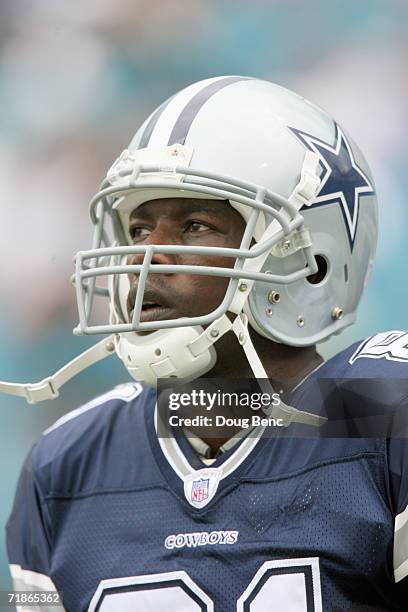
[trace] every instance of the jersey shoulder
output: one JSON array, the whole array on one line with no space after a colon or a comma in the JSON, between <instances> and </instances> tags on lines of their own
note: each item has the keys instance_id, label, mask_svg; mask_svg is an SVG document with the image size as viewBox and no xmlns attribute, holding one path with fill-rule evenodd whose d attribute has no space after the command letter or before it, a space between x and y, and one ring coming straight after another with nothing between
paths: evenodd
<instances>
[{"instance_id":1,"label":"jersey shoulder","mask_svg":"<svg viewBox=\"0 0 408 612\"><path fill-rule=\"evenodd\" d=\"M129 460L129 449L138 449L139 462L135 456L136 469L145 454L148 443L144 424L146 410L154 410L156 402L156 393L154 389L137 383L128 383L117 387L63 416L44 432L33 448L31 455L32 467L39 481L42 481L45 490L55 492L73 493L97 488L101 475L106 486L120 486L117 475L127 473L126 464Z\"/></svg>"},{"instance_id":2,"label":"jersey shoulder","mask_svg":"<svg viewBox=\"0 0 408 612\"><path fill-rule=\"evenodd\" d=\"M327 361L322 368L322 375L327 376L350 378L408 378L408 331L393 330L378 333L352 345Z\"/></svg>"},{"instance_id":3,"label":"jersey shoulder","mask_svg":"<svg viewBox=\"0 0 408 612\"><path fill-rule=\"evenodd\" d=\"M393 330L379 333L354 344L333 357L322 365L310 378L309 387L321 388L325 384L325 396L329 397L332 405L335 397L341 408L347 407L351 414L367 417L374 414L382 416L386 413L391 418L389 410L402 409L399 414L408 415L408 332L404 331ZM384 434L386 430L382 428Z\"/></svg>"},{"instance_id":4,"label":"jersey shoulder","mask_svg":"<svg viewBox=\"0 0 408 612\"><path fill-rule=\"evenodd\" d=\"M146 398L147 388L138 383L127 383L116 387L64 415L42 433L42 441L47 441L42 446L54 446L60 450L79 443L80 439L86 434L88 445L94 437L99 437L100 431L114 425L117 420L121 421L125 419L130 409L135 416L137 408L141 406Z\"/></svg>"}]
</instances>

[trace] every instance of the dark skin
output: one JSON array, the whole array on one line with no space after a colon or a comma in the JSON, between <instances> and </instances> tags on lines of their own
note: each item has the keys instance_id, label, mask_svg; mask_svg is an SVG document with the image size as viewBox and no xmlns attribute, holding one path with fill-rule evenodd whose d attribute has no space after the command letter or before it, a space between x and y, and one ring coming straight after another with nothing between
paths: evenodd
<instances>
[{"instance_id":1,"label":"dark skin","mask_svg":"<svg viewBox=\"0 0 408 612\"><path fill-rule=\"evenodd\" d=\"M182 198L167 198L144 203L130 215L129 231L134 244L165 244L226 247L239 248L246 222L237 211L224 201ZM228 284L228 278L180 274L150 274L146 286L145 299L158 305L146 307L141 320L173 319L182 316L195 316L207 314L216 308L222 301ZM251 339L269 378L275 381L290 380L295 384L324 361L314 347L291 347L273 342L250 329ZM237 350L237 341L228 333L216 342L217 361L213 368L206 374L206 378L253 378L253 373L242 350ZM155 254L151 262L159 264L177 264L204 265L214 267L234 267L234 259L225 257L181 254ZM227 439L203 438L215 454ZM133 290L129 294L128 311L133 307L135 288L132 276ZM143 255L129 257L130 263L142 263Z\"/></svg>"}]
</instances>

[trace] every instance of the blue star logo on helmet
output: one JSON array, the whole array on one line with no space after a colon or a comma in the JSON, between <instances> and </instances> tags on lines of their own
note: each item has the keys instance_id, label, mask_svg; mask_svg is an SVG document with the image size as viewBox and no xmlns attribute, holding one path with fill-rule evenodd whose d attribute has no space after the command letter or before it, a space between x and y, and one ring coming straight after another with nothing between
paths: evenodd
<instances>
[{"instance_id":1,"label":"blue star logo on helmet","mask_svg":"<svg viewBox=\"0 0 408 612\"><path fill-rule=\"evenodd\" d=\"M289 128L305 145L308 149L318 153L322 170L320 187L310 207L315 207L335 203L339 204L344 219L351 250L353 249L358 222L360 199L361 195L371 195L375 193L374 187L370 180L358 165L354 157L352 149L346 137L340 127L334 122L335 130L334 144L328 143L312 135L294 128Z\"/></svg>"}]
</instances>

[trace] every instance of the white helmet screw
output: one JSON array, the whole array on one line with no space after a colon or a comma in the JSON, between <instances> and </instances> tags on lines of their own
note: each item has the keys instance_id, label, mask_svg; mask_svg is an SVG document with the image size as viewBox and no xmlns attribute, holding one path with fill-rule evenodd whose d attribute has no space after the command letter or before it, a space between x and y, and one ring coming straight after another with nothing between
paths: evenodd
<instances>
[{"instance_id":1,"label":"white helmet screw","mask_svg":"<svg viewBox=\"0 0 408 612\"><path fill-rule=\"evenodd\" d=\"M302 314L297 317L297 324L299 327L303 327L305 324L305 320Z\"/></svg>"},{"instance_id":2,"label":"white helmet screw","mask_svg":"<svg viewBox=\"0 0 408 612\"><path fill-rule=\"evenodd\" d=\"M339 307L334 307L331 313L332 318L336 320L340 320L343 316L343 309L342 309Z\"/></svg>"},{"instance_id":3,"label":"white helmet screw","mask_svg":"<svg viewBox=\"0 0 408 612\"><path fill-rule=\"evenodd\" d=\"M265 312L268 317L271 317L273 314L273 309L271 307L267 307L265 311Z\"/></svg>"},{"instance_id":4,"label":"white helmet screw","mask_svg":"<svg viewBox=\"0 0 408 612\"><path fill-rule=\"evenodd\" d=\"M219 330L215 328L210 331L210 333L211 337L216 338L219 336Z\"/></svg>"},{"instance_id":5,"label":"white helmet screw","mask_svg":"<svg viewBox=\"0 0 408 612\"><path fill-rule=\"evenodd\" d=\"M280 293L274 290L273 290L268 293L268 300L269 302L274 304L279 303L281 298Z\"/></svg>"},{"instance_id":6,"label":"white helmet screw","mask_svg":"<svg viewBox=\"0 0 408 612\"><path fill-rule=\"evenodd\" d=\"M245 292L246 291L248 287L246 283L242 282L241 282L238 287L239 290L243 292Z\"/></svg>"}]
</instances>

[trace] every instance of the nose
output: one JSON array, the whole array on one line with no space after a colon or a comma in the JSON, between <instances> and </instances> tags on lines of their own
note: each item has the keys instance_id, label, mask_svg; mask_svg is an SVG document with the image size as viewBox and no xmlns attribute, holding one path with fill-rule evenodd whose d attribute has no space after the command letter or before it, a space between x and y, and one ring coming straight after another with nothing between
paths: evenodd
<instances>
[{"instance_id":1,"label":"nose","mask_svg":"<svg viewBox=\"0 0 408 612\"><path fill-rule=\"evenodd\" d=\"M157 225L144 240L137 243L141 246L157 245L159 247L163 245L176 245L181 244L181 240L176 231L167 224L163 223L158 223ZM177 254L172 254L159 252L155 252L150 263L166 265L177 263L178 258ZM137 253L129 256L128 262L133 265L142 265L145 255L144 253Z\"/></svg>"}]
</instances>

